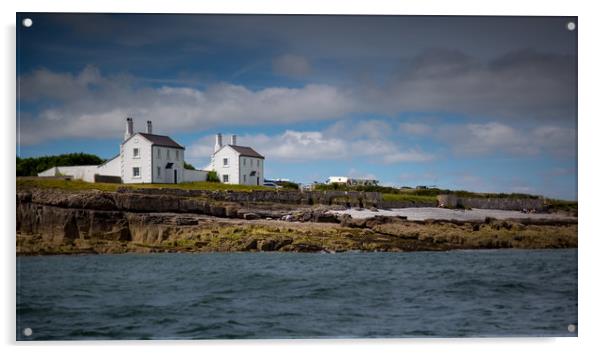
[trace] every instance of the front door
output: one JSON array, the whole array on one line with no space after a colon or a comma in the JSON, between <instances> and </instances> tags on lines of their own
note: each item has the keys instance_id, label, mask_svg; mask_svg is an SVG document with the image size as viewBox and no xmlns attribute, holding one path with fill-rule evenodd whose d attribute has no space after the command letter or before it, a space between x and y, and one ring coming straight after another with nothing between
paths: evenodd
<instances>
[{"instance_id":1,"label":"front door","mask_svg":"<svg viewBox=\"0 0 602 354\"><path fill-rule=\"evenodd\" d=\"M259 184L259 177L257 177L257 184L259 187L260 182Z\"/></svg>"},{"instance_id":2,"label":"front door","mask_svg":"<svg viewBox=\"0 0 602 354\"><path fill-rule=\"evenodd\" d=\"M177 170L174 169L174 183L177 184L178 182Z\"/></svg>"}]
</instances>

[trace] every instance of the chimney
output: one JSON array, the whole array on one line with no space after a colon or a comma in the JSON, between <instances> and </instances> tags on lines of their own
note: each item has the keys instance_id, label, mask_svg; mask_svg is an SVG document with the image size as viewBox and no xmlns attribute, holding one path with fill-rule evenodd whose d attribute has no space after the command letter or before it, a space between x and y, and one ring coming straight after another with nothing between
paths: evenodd
<instances>
[{"instance_id":1,"label":"chimney","mask_svg":"<svg viewBox=\"0 0 602 354\"><path fill-rule=\"evenodd\" d=\"M131 117L127 117L126 120L126 128L124 138L125 141L133 135L133 120Z\"/></svg>"},{"instance_id":2,"label":"chimney","mask_svg":"<svg viewBox=\"0 0 602 354\"><path fill-rule=\"evenodd\" d=\"M148 120L150 121L147 121L147 125L146 132L148 134L152 134L152 121Z\"/></svg>"},{"instance_id":3,"label":"chimney","mask_svg":"<svg viewBox=\"0 0 602 354\"><path fill-rule=\"evenodd\" d=\"M231 145L237 145L237 137L236 135L232 135L231 138Z\"/></svg>"},{"instance_id":4,"label":"chimney","mask_svg":"<svg viewBox=\"0 0 602 354\"><path fill-rule=\"evenodd\" d=\"M214 153L221 149L222 145L222 137L221 133L217 133L215 137L216 138L215 141Z\"/></svg>"}]
</instances>

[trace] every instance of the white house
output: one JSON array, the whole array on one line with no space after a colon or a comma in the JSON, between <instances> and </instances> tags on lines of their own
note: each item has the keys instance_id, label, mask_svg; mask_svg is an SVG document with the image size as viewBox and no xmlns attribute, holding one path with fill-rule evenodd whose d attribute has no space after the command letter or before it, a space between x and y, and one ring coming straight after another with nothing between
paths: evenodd
<instances>
[{"instance_id":1,"label":"white house","mask_svg":"<svg viewBox=\"0 0 602 354\"><path fill-rule=\"evenodd\" d=\"M242 146L237 145L237 136L232 134L230 144L222 145L222 135L218 133L215 138L214 152L211 159L211 163L207 166L206 170L211 170L216 171L218 177L222 183L232 184L255 185L263 185L264 181L264 162L265 158L250 147Z\"/></svg>"},{"instance_id":2,"label":"white house","mask_svg":"<svg viewBox=\"0 0 602 354\"><path fill-rule=\"evenodd\" d=\"M204 170L190 170L184 168L184 160L185 148L168 136L152 134L152 121L147 121L146 132L134 132L133 118L127 118L124 138L120 146L120 151L118 155L100 165L84 166L56 166L38 174L38 176L69 176L89 182L99 182L106 181L126 183L175 183L201 181L206 181L208 172L212 170L216 171L221 182L230 184L263 185L264 181L264 157L249 147L236 145L236 135L232 135L231 144L222 145L222 134L216 134L216 142L209 166Z\"/></svg>"},{"instance_id":3,"label":"white house","mask_svg":"<svg viewBox=\"0 0 602 354\"><path fill-rule=\"evenodd\" d=\"M59 166L51 168L38 174L38 176L69 176L89 182L94 182L119 177L122 183L176 183L198 181L206 181L207 171L199 170L184 170L184 156L185 148L167 136L152 134L152 121L147 121L146 133L138 132L134 134L133 118L127 118L124 139L120 146L120 154L98 166Z\"/></svg>"},{"instance_id":4,"label":"white house","mask_svg":"<svg viewBox=\"0 0 602 354\"><path fill-rule=\"evenodd\" d=\"M326 182L328 184L338 183L343 184L354 186L374 186L378 185L378 181L374 179L357 178L353 178L344 176L330 176Z\"/></svg>"}]
</instances>

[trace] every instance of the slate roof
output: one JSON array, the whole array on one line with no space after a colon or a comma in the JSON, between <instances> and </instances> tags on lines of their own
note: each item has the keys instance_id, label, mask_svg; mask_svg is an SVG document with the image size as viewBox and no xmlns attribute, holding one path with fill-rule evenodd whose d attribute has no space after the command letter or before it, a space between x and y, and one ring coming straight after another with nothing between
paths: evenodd
<instances>
[{"instance_id":1,"label":"slate roof","mask_svg":"<svg viewBox=\"0 0 602 354\"><path fill-rule=\"evenodd\" d=\"M141 133L140 132L136 134L139 134L148 140L154 145L166 147L170 147L182 149L186 149L184 147L180 145L168 136L143 133Z\"/></svg>"},{"instance_id":2,"label":"slate roof","mask_svg":"<svg viewBox=\"0 0 602 354\"><path fill-rule=\"evenodd\" d=\"M253 149L250 147L241 146L233 145L228 145L236 151L242 156L259 158L264 159L264 156L263 156L258 153Z\"/></svg>"}]
</instances>

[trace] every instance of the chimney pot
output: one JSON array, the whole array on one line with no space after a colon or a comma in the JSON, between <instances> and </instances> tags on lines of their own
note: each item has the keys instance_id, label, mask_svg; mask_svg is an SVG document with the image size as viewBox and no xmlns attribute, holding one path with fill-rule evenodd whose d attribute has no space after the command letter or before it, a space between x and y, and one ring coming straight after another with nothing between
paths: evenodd
<instances>
[{"instance_id":1,"label":"chimney pot","mask_svg":"<svg viewBox=\"0 0 602 354\"><path fill-rule=\"evenodd\" d=\"M148 134L152 134L152 121L148 120L150 121L147 121L147 126L146 133Z\"/></svg>"},{"instance_id":2,"label":"chimney pot","mask_svg":"<svg viewBox=\"0 0 602 354\"><path fill-rule=\"evenodd\" d=\"M218 151L222 146L222 137L221 133L217 133L215 137L215 140L214 153Z\"/></svg>"},{"instance_id":3,"label":"chimney pot","mask_svg":"<svg viewBox=\"0 0 602 354\"><path fill-rule=\"evenodd\" d=\"M237 137L236 135L232 135L231 138L231 145L237 145Z\"/></svg>"},{"instance_id":4,"label":"chimney pot","mask_svg":"<svg viewBox=\"0 0 602 354\"><path fill-rule=\"evenodd\" d=\"M126 128L124 136L124 140L126 140L132 136L133 134L133 120L131 117L127 117L126 120Z\"/></svg>"}]
</instances>

